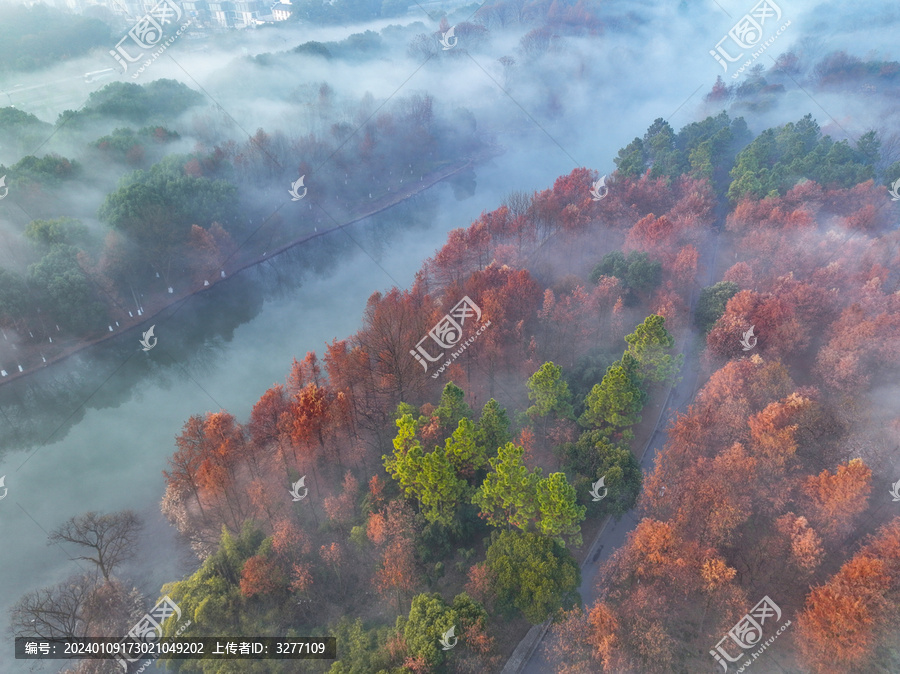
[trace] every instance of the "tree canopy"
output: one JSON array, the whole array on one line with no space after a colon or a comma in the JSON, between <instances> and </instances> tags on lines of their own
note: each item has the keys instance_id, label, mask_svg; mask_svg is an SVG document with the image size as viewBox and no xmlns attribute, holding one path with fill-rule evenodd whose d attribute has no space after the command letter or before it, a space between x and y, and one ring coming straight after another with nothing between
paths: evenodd
<instances>
[{"instance_id":1,"label":"tree canopy","mask_svg":"<svg viewBox=\"0 0 900 674\"><path fill-rule=\"evenodd\" d=\"M637 361L642 377L651 382L673 381L684 360L683 354L673 355L667 352L674 346L675 341L665 328L665 317L654 314L647 317L642 324L638 325L633 333L624 337L628 345L628 351Z\"/></svg>"},{"instance_id":2,"label":"tree canopy","mask_svg":"<svg viewBox=\"0 0 900 674\"><path fill-rule=\"evenodd\" d=\"M874 162L877 158L877 147L873 146L874 135L866 133L852 148L847 140L835 142L828 136L822 136L818 125L808 113L800 121L764 131L737 155L736 163L731 172L732 182L728 190L728 197L734 203L746 196L761 198L771 195L783 195L803 179L813 180L822 185L852 186L874 177Z\"/></svg>"},{"instance_id":3,"label":"tree canopy","mask_svg":"<svg viewBox=\"0 0 900 674\"><path fill-rule=\"evenodd\" d=\"M3 6L0 10L0 71L31 71L83 55L96 48L108 46L113 39L108 25L97 19L63 13L42 4L27 7L15 5Z\"/></svg>"},{"instance_id":4,"label":"tree canopy","mask_svg":"<svg viewBox=\"0 0 900 674\"><path fill-rule=\"evenodd\" d=\"M551 362L546 362L527 381L529 399L535 403L525 411L531 418L541 418L552 414L558 418L572 418L573 412L568 385L562 374L562 368Z\"/></svg>"},{"instance_id":5,"label":"tree canopy","mask_svg":"<svg viewBox=\"0 0 900 674\"><path fill-rule=\"evenodd\" d=\"M549 537L527 532L505 531L493 533L487 553L487 565L496 578L495 590L501 602L516 608L533 624L538 624L562 608L570 608L577 600L577 588L580 583L580 570L576 561L562 544Z\"/></svg>"},{"instance_id":6,"label":"tree canopy","mask_svg":"<svg viewBox=\"0 0 900 674\"><path fill-rule=\"evenodd\" d=\"M636 381L634 367L630 373L627 365L620 361L609 367L601 382L593 387L585 401L586 408L578 422L586 427L607 428L614 432L624 432L628 435L628 428L640 422L640 413L646 395Z\"/></svg>"},{"instance_id":7,"label":"tree canopy","mask_svg":"<svg viewBox=\"0 0 900 674\"><path fill-rule=\"evenodd\" d=\"M702 289L698 301L695 316L695 323L707 334L718 320L724 313L727 303L739 290L739 286L733 282L722 281Z\"/></svg>"},{"instance_id":8,"label":"tree canopy","mask_svg":"<svg viewBox=\"0 0 900 674\"><path fill-rule=\"evenodd\" d=\"M625 289L631 292L648 292L660 284L662 276L662 266L660 262L649 258L647 253L635 251L630 251L627 257L620 251L613 251L604 256L601 261L595 266L590 275L591 282L597 283L602 276L610 276L620 279Z\"/></svg>"}]
</instances>

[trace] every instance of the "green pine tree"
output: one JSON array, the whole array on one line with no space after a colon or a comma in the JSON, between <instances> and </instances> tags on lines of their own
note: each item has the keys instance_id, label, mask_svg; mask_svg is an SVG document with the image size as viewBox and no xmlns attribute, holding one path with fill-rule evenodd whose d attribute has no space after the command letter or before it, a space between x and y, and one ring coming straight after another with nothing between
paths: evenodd
<instances>
[{"instance_id":1,"label":"green pine tree","mask_svg":"<svg viewBox=\"0 0 900 674\"><path fill-rule=\"evenodd\" d=\"M510 442L499 448L498 456L490 460L491 470L487 475L482 485L476 492L472 499L472 503L480 507L482 516L492 526L516 526L525 530L538 511L537 496L537 485L541 477L541 468L536 468L530 472L523 462L524 449Z\"/></svg>"},{"instance_id":2,"label":"green pine tree","mask_svg":"<svg viewBox=\"0 0 900 674\"><path fill-rule=\"evenodd\" d=\"M676 344L674 339L665 328L665 318L655 314L646 318L642 324L638 325L633 333L624 337L628 345L628 352L632 354L638 362L642 376L651 382L674 381L677 374L683 364L684 358L682 354L674 356L667 352Z\"/></svg>"}]
</instances>

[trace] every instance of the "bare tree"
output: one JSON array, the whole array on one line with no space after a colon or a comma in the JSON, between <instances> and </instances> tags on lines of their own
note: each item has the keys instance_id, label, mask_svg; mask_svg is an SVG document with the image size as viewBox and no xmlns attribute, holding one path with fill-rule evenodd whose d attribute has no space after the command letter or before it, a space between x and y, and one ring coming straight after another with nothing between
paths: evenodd
<instances>
[{"instance_id":1,"label":"bare tree","mask_svg":"<svg viewBox=\"0 0 900 674\"><path fill-rule=\"evenodd\" d=\"M91 575L74 575L56 586L33 591L22 597L12 609L10 628L15 637L34 638L89 637L120 637L135 625L145 611L144 596L135 588L129 589L116 580L100 584L96 573ZM114 674L121 671L118 663L113 660L80 660L64 671L70 674Z\"/></svg>"},{"instance_id":2,"label":"bare tree","mask_svg":"<svg viewBox=\"0 0 900 674\"><path fill-rule=\"evenodd\" d=\"M85 615L85 605L95 585L94 579L86 575L74 575L55 586L36 590L23 595L11 610L10 625L15 636L33 638L57 638L86 636L87 630Z\"/></svg>"},{"instance_id":3,"label":"bare tree","mask_svg":"<svg viewBox=\"0 0 900 674\"><path fill-rule=\"evenodd\" d=\"M532 196L525 191L515 190L508 193L504 199L503 203L507 208L510 214L513 218L526 215L533 202ZM509 57L503 57L499 60L507 59L511 64L515 61Z\"/></svg>"},{"instance_id":4,"label":"bare tree","mask_svg":"<svg viewBox=\"0 0 900 674\"><path fill-rule=\"evenodd\" d=\"M418 34L408 46L408 55L412 58L418 60L426 60L435 56L439 53L435 39L433 36L425 34Z\"/></svg>"},{"instance_id":5,"label":"bare tree","mask_svg":"<svg viewBox=\"0 0 900 674\"><path fill-rule=\"evenodd\" d=\"M94 511L72 517L50 534L48 544L67 542L83 546L92 550L96 556L81 556L76 558L95 563L107 582L115 568L134 553L134 546L143 527L143 523L134 511L127 510L105 515Z\"/></svg>"}]
</instances>

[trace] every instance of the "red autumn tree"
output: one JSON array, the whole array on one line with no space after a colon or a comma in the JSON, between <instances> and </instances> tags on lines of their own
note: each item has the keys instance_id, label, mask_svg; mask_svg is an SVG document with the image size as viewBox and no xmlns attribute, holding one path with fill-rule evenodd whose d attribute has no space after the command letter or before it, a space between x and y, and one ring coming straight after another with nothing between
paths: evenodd
<instances>
[{"instance_id":1,"label":"red autumn tree","mask_svg":"<svg viewBox=\"0 0 900 674\"><path fill-rule=\"evenodd\" d=\"M381 565L375 573L374 582L377 589L384 597L393 594L396 600L398 612L400 610L402 597L413 591L418 584L413 541L404 536L395 536L388 544L382 556Z\"/></svg>"},{"instance_id":2,"label":"red autumn tree","mask_svg":"<svg viewBox=\"0 0 900 674\"><path fill-rule=\"evenodd\" d=\"M798 620L798 643L803 662L811 670L837 674L848 674L872 670L876 648L885 643L894 629L900 613L897 608L900 599L900 518L895 518L886 525L849 561L825 585L814 588L807 599L806 606Z\"/></svg>"},{"instance_id":3,"label":"red autumn tree","mask_svg":"<svg viewBox=\"0 0 900 674\"><path fill-rule=\"evenodd\" d=\"M258 402L254 405L247 425L251 442L260 449L267 448L279 438L281 431L279 426L281 417L288 409L288 402L282 385L277 384L266 390Z\"/></svg>"},{"instance_id":4,"label":"red autumn tree","mask_svg":"<svg viewBox=\"0 0 900 674\"><path fill-rule=\"evenodd\" d=\"M248 598L258 595L270 595L285 587L285 578L276 564L261 555L255 555L246 561L241 573L240 584L240 589L243 596Z\"/></svg>"},{"instance_id":5,"label":"red autumn tree","mask_svg":"<svg viewBox=\"0 0 900 674\"><path fill-rule=\"evenodd\" d=\"M292 521L288 519L282 519L277 521L273 529L272 548L279 559L286 563L292 562L305 555L309 555L312 550L309 536Z\"/></svg>"},{"instance_id":6,"label":"red autumn tree","mask_svg":"<svg viewBox=\"0 0 900 674\"><path fill-rule=\"evenodd\" d=\"M307 460L314 460L319 452L325 448L326 435L329 429L331 396L329 390L311 382L295 393L289 403L287 411L282 415L280 426L285 432L293 448L300 449ZM337 451L339 443L332 443L332 448Z\"/></svg>"},{"instance_id":7,"label":"red autumn tree","mask_svg":"<svg viewBox=\"0 0 900 674\"><path fill-rule=\"evenodd\" d=\"M491 603L495 597L494 585L496 581L493 573L484 562L470 566L468 573L468 579L465 589L466 593L483 604L487 605Z\"/></svg>"},{"instance_id":8,"label":"red autumn tree","mask_svg":"<svg viewBox=\"0 0 900 674\"><path fill-rule=\"evenodd\" d=\"M677 283L686 289L694 280L696 276L698 264L699 254L696 248L690 244L680 249L674 261L672 268L672 273Z\"/></svg>"},{"instance_id":9,"label":"red autumn tree","mask_svg":"<svg viewBox=\"0 0 900 674\"><path fill-rule=\"evenodd\" d=\"M856 518L866 510L871 489L872 472L861 459L857 458L838 466L834 473L826 469L817 475L808 477L803 486L803 493L807 500L809 519L823 536L834 542L839 542L852 532Z\"/></svg>"},{"instance_id":10,"label":"red autumn tree","mask_svg":"<svg viewBox=\"0 0 900 674\"><path fill-rule=\"evenodd\" d=\"M163 471L167 483L178 492L190 492L195 498L198 508L204 513L203 503L201 498L199 472L204 459L205 446L202 441L202 430L203 422L202 417L195 415L190 417L183 427L182 432L176 439L177 450L168 460L169 471Z\"/></svg>"},{"instance_id":11,"label":"red autumn tree","mask_svg":"<svg viewBox=\"0 0 900 674\"><path fill-rule=\"evenodd\" d=\"M736 283L741 290L750 290L754 288L754 275L751 266L745 262L738 262L728 269L723 276L723 281Z\"/></svg>"},{"instance_id":12,"label":"red autumn tree","mask_svg":"<svg viewBox=\"0 0 900 674\"><path fill-rule=\"evenodd\" d=\"M292 394L296 394L306 386L311 383L320 386L320 374L321 374L319 362L315 353L311 351L306 354L303 360L299 362L294 358L292 364L291 370L287 378L288 391Z\"/></svg>"},{"instance_id":13,"label":"red autumn tree","mask_svg":"<svg viewBox=\"0 0 900 674\"><path fill-rule=\"evenodd\" d=\"M364 314L363 327L351 340L351 346L357 346L361 351L353 361L348 376L356 377L363 384L364 400L360 395L356 396L362 406L360 421L372 428L381 428L390 413L401 401L420 400L431 379L425 376L422 367L410 353L421 339L425 338L440 316L430 304L431 300L394 289L384 296L377 292L370 297ZM435 345L429 345L432 354Z\"/></svg>"},{"instance_id":14,"label":"red autumn tree","mask_svg":"<svg viewBox=\"0 0 900 674\"><path fill-rule=\"evenodd\" d=\"M811 573L817 569L823 560L824 554L821 539L814 529L810 527L806 517L796 516L792 513L788 513L775 521L775 528L778 533L789 541L789 554L788 558L798 569L807 574Z\"/></svg>"}]
</instances>

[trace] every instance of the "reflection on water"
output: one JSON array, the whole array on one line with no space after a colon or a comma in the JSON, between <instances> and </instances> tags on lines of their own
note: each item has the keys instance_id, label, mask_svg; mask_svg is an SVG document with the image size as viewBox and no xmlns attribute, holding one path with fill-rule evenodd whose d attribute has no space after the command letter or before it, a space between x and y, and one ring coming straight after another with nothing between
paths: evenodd
<instances>
[{"instance_id":1,"label":"reflection on water","mask_svg":"<svg viewBox=\"0 0 900 674\"><path fill-rule=\"evenodd\" d=\"M174 439L189 415L226 408L243 421L266 387L285 378L292 357L354 333L371 292L396 284L409 286L422 261L444 242L448 230L459 225L458 214L438 211L439 196L452 201L448 186L437 186L422 195L339 231L328 232L165 310L140 327L25 378L0 387L0 408L9 421L0 420L0 475L7 474L8 495L0 504L0 616L5 630L11 606L26 592L56 584L72 574L90 571L91 564L75 559L82 552L66 546L47 546L47 533L71 516L91 510L110 512L127 508L135 509L147 524L132 560L115 574L136 586L155 602L161 585L192 571L197 565L160 513L158 504L164 490L162 471L174 448ZM0 640L0 673L27 673L27 663L14 661L12 639ZM141 333L154 324L158 343L150 352L141 351Z\"/></svg>"},{"instance_id":2,"label":"reflection on water","mask_svg":"<svg viewBox=\"0 0 900 674\"><path fill-rule=\"evenodd\" d=\"M223 344L231 341L237 328L255 319L266 301L283 298L301 287L305 279L330 276L343 258L358 252L360 245L374 260L382 257L400 231L419 231L434 219L436 197L424 193L404 203L341 229L324 233L262 263L237 274L203 292L176 303L138 327L87 349L22 379L0 386L0 459L11 450L30 449L49 441L59 441L83 419L87 410L115 408L132 398L136 388L170 388L174 369L182 370L195 379L210 371L220 359ZM140 333L154 324L158 344L150 353L140 350ZM392 283L387 278L379 286Z\"/></svg>"}]
</instances>

